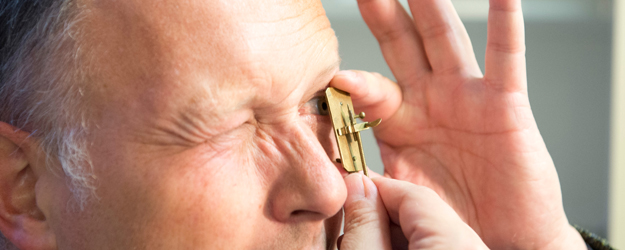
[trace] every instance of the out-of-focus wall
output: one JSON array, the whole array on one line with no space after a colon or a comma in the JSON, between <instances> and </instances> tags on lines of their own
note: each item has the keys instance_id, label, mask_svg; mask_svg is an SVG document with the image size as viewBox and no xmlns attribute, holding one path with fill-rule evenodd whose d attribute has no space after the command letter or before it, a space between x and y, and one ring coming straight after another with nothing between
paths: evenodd
<instances>
[{"instance_id":1,"label":"out-of-focus wall","mask_svg":"<svg viewBox=\"0 0 625 250\"><path fill-rule=\"evenodd\" d=\"M578 0L552 1L524 1L526 24L527 64L530 99L538 125L555 162L562 186L564 207L570 222L581 226L605 237L607 232L610 108L612 26L610 13L611 1ZM323 0L324 6L339 40L341 55L343 59L342 69L358 69L378 72L392 79L392 75L385 63L376 42L359 15L355 0ZM486 14L488 10L488 0L458 0L453 2L458 8L472 41L477 58L483 68L486 39ZM369 132L363 135L368 165L380 173L383 168L373 134Z\"/></svg>"}]
</instances>

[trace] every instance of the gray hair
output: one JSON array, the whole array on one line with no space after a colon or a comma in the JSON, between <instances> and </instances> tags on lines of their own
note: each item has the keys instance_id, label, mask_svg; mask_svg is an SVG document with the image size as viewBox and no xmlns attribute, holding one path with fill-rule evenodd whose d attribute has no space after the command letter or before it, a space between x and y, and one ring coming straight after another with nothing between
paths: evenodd
<instances>
[{"instance_id":1,"label":"gray hair","mask_svg":"<svg viewBox=\"0 0 625 250\"><path fill-rule=\"evenodd\" d=\"M78 33L77 23L80 18L79 9L74 0L3 0L0 5L0 120L30 133L40 144L46 156L47 166L56 166L57 161L67 179L77 205L82 208L87 198L94 194L95 187L91 164L87 152L88 113L85 98L85 78L79 66L81 62L81 50L77 41ZM0 238L0 247L5 239ZM0 249L10 249L8 246Z\"/></svg>"}]
</instances>

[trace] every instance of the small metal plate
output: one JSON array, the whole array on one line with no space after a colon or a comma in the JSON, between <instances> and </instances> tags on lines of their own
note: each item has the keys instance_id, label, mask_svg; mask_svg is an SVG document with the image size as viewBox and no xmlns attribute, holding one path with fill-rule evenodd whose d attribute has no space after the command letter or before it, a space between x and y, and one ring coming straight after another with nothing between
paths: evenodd
<instances>
[{"instance_id":1,"label":"small metal plate","mask_svg":"<svg viewBox=\"0 0 625 250\"><path fill-rule=\"evenodd\" d=\"M345 170L350 173L361 171L368 175L359 131L373 127L378 125L381 120L379 119L371 123L366 123L356 124L356 117L364 118L364 112L358 115L354 112L352 100L349 93L330 87L325 91L335 136L337 143L341 159L340 163L342 163Z\"/></svg>"}]
</instances>

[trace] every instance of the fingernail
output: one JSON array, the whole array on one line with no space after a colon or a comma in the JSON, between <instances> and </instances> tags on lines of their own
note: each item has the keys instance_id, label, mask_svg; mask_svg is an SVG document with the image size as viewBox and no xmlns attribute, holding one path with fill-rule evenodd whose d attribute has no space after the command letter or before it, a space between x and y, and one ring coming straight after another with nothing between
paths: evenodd
<instances>
[{"instance_id":1,"label":"fingernail","mask_svg":"<svg viewBox=\"0 0 625 250\"><path fill-rule=\"evenodd\" d=\"M364 178L365 178L362 174L358 173L354 173L347 176L345 182L346 180L346 184L348 192L348 199L355 200L365 198L366 195L364 183Z\"/></svg>"},{"instance_id":2,"label":"fingernail","mask_svg":"<svg viewBox=\"0 0 625 250\"><path fill-rule=\"evenodd\" d=\"M337 71L336 76L344 77L352 79L356 78L356 72L349 70L342 70L338 72Z\"/></svg>"}]
</instances>

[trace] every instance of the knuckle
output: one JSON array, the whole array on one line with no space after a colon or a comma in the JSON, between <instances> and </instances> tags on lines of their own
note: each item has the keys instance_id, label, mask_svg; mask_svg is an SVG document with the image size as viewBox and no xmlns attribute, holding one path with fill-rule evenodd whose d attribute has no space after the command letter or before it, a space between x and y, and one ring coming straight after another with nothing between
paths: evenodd
<instances>
[{"instance_id":1,"label":"knuckle","mask_svg":"<svg viewBox=\"0 0 625 250\"><path fill-rule=\"evenodd\" d=\"M464 65L454 64L450 64L452 65L447 65L443 67L438 68L434 68L433 70L436 74L443 75L451 76L456 75L462 75L466 70Z\"/></svg>"},{"instance_id":2,"label":"knuckle","mask_svg":"<svg viewBox=\"0 0 625 250\"><path fill-rule=\"evenodd\" d=\"M423 186L416 185L414 188L414 192L410 192L408 195L410 200L422 200L420 201L426 200L428 201L441 199L440 198L440 197L433 189Z\"/></svg>"},{"instance_id":3,"label":"knuckle","mask_svg":"<svg viewBox=\"0 0 625 250\"><path fill-rule=\"evenodd\" d=\"M372 75L380 80L385 78L384 76L377 72L371 72Z\"/></svg>"},{"instance_id":4,"label":"knuckle","mask_svg":"<svg viewBox=\"0 0 625 250\"><path fill-rule=\"evenodd\" d=\"M378 82L382 79L382 75L376 72L371 72L365 71L365 75L364 75L366 80L370 82Z\"/></svg>"},{"instance_id":5,"label":"knuckle","mask_svg":"<svg viewBox=\"0 0 625 250\"><path fill-rule=\"evenodd\" d=\"M421 35L425 38L434 38L448 36L452 34L453 33L453 29L449 23L440 23L442 24L437 24L429 26L421 30Z\"/></svg>"},{"instance_id":6,"label":"knuckle","mask_svg":"<svg viewBox=\"0 0 625 250\"><path fill-rule=\"evenodd\" d=\"M357 0L358 4L362 5L371 4L379 4L379 0Z\"/></svg>"},{"instance_id":7,"label":"knuckle","mask_svg":"<svg viewBox=\"0 0 625 250\"><path fill-rule=\"evenodd\" d=\"M346 219L345 230L348 231L349 229L362 227L363 226L373 224L379 221L377 213L374 207L365 200L360 200L362 201L357 201L351 204L349 210L346 206Z\"/></svg>"},{"instance_id":8,"label":"knuckle","mask_svg":"<svg viewBox=\"0 0 625 250\"><path fill-rule=\"evenodd\" d=\"M524 54L525 52L525 46L522 42L518 43L511 43L493 42L489 42L487 46L488 49L492 51L497 52L509 54Z\"/></svg>"},{"instance_id":9,"label":"knuckle","mask_svg":"<svg viewBox=\"0 0 625 250\"><path fill-rule=\"evenodd\" d=\"M380 44L391 43L398 40L402 39L406 35L411 33L413 27L407 26L403 26L399 27L389 28L385 30L378 33L377 39Z\"/></svg>"},{"instance_id":10,"label":"knuckle","mask_svg":"<svg viewBox=\"0 0 625 250\"><path fill-rule=\"evenodd\" d=\"M522 11L521 8L520 1L491 1L489 8L490 12L498 12L509 13L513 14L518 13Z\"/></svg>"}]
</instances>

